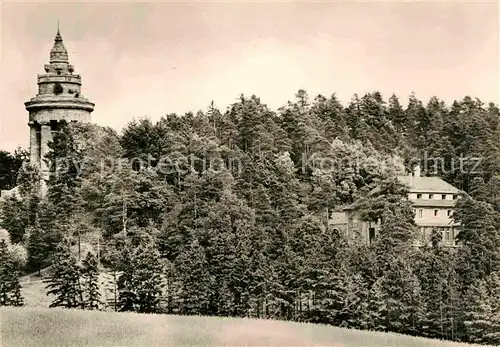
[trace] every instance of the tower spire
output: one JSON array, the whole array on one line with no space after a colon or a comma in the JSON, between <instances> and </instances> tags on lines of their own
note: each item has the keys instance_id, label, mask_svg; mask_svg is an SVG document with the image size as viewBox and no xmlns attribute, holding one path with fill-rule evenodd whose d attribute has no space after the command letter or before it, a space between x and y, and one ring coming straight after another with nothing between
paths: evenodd
<instances>
[{"instance_id":1,"label":"tower spire","mask_svg":"<svg viewBox=\"0 0 500 347\"><path fill-rule=\"evenodd\" d=\"M62 42L62 37L60 33L59 22L59 20L57 20L57 32L55 37L55 41L58 42Z\"/></svg>"},{"instance_id":2,"label":"tower spire","mask_svg":"<svg viewBox=\"0 0 500 347\"><path fill-rule=\"evenodd\" d=\"M62 37L60 33L59 24L59 19L57 22L57 32L54 41L54 45L50 53L50 63L68 63L68 54L66 49L64 46Z\"/></svg>"}]
</instances>

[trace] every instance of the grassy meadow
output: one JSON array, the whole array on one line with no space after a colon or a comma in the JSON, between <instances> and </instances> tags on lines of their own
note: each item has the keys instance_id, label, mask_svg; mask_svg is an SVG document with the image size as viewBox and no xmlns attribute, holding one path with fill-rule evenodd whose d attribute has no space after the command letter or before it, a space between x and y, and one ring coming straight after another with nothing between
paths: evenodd
<instances>
[{"instance_id":1,"label":"grassy meadow","mask_svg":"<svg viewBox=\"0 0 500 347\"><path fill-rule=\"evenodd\" d=\"M91 347L106 346L138 346L142 347L155 346L318 346L344 347L383 346L404 347L437 347L470 346L470 345L418 338L395 334L349 330L329 326L268 320L162 315L148 315L132 313L120 313L26 307L22 308L0 307L0 346L87 346Z\"/></svg>"}]
</instances>

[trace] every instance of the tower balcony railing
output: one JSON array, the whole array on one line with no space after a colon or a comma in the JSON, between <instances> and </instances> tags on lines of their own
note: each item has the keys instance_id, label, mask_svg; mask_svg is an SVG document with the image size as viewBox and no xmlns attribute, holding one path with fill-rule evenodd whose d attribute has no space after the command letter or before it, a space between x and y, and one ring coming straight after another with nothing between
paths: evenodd
<instances>
[{"instance_id":1,"label":"tower balcony railing","mask_svg":"<svg viewBox=\"0 0 500 347\"><path fill-rule=\"evenodd\" d=\"M63 82L67 82L81 84L81 76L79 75L66 75L68 76L53 74L38 74L37 78L38 82L38 83L42 83Z\"/></svg>"}]
</instances>

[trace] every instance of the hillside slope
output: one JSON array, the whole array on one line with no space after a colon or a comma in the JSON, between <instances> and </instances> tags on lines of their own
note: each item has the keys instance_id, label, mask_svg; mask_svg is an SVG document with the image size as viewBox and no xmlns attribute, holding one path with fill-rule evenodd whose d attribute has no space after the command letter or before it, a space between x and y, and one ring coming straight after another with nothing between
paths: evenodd
<instances>
[{"instance_id":1,"label":"hillside slope","mask_svg":"<svg viewBox=\"0 0 500 347\"><path fill-rule=\"evenodd\" d=\"M20 278L21 288L21 292L24 299L25 306L29 307L48 308L54 298L47 295L46 283L42 281L47 278L48 268L42 270L42 276L40 276L36 273L24 276ZM101 272L99 280L101 291L101 298L105 303L112 299L112 294L109 289L109 283L113 277L105 272Z\"/></svg>"},{"instance_id":2,"label":"hillside slope","mask_svg":"<svg viewBox=\"0 0 500 347\"><path fill-rule=\"evenodd\" d=\"M387 333L350 330L321 325L265 320L189 316L147 315L128 313L115 313L57 309L27 308L10 308L2 307L0 311L0 329L2 346L142 346L317 346L348 347L373 346L382 347L386 346L403 347L456 347L469 345L419 338Z\"/></svg>"}]
</instances>

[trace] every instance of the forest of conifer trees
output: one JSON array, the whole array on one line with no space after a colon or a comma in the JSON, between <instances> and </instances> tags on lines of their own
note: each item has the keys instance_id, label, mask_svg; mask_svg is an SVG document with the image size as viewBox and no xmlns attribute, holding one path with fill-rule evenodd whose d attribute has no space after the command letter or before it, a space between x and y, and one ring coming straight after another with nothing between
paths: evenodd
<instances>
[{"instance_id":1,"label":"forest of conifer trees","mask_svg":"<svg viewBox=\"0 0 500 347\"><path fill-rule=\"evenodd\" d=\"M10 272L4 268L15 266L26 274L51 266L46 282L54 306L137 312L267 318L329 324L342 327L387 331L435 338L500 345L500 109L468 96L449 105L434 96L425 104L412 94L404 102L394 95L386 101L378 91L355 97L345 106L335 96L311 98L301 89L292 101L275 111L268 108L257 96L242 96L223 112L212 103L207 110L183 115L168 114L155 123L146 117L129 123L120 134L109 128L77 123L61 126L51 146L52 175L46 186L46 196L40 196L40 173L28 163L16 169L18 195L5 198L0 205L0 227L9 232L8 244L0 244L0 277ZM395 179L417 159L426 174L437 175L465 192L453 213L460 226L456 248L443 247L439 231L434 231L430 244L416 249L413 242L417 234L412 207L405 188ZM349 241L328 227L328 213L356 202L367 218L381 221L381 231L371 246L362 240ZM17 284L11 278L9 288L0 286L0 304L10 304L2 298L18 296ZM100 289L99 273L107 273L110 283ZM102 291L115 293L111 300L103 300ZM380 188L375 195L366 196L375 186Z\"/></svg>"}]
</instances>

